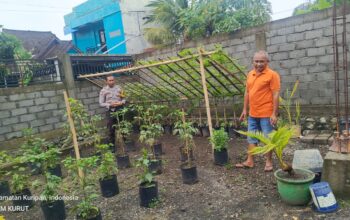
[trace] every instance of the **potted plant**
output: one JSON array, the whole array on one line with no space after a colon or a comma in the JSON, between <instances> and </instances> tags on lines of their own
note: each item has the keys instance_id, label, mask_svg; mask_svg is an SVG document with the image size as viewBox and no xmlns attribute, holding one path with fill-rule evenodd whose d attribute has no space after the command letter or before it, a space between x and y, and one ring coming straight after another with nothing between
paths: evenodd
<instances>
[{"instance_id":1,"label":"potted plant","mask_svg":"<svg viewBox=\"0 0 350 220\"><path fill-rule=\"evenodd\" d=\"M26 207L31 208L34 204L33 200L31 199L32 195L30 189L30 184L28 171L25 167L21 166L27 162L23 156L19 156L14 159L14 164L16 165L13 165L11 170L7 174L11 176L10 179L10 186L12 194L15 198L12 202L13 202L13 206L22 207L21 210L25 210Z\"/></svg>"},{"instance_id":2,"label":"potted plant","mask_svg":"<svg viewBox=\"0 0 350 220\"><path fill-rule=\"evenodd\" d=\"M60 162L60 156L61 152L57 147L53 145L49 145L48 148L48 149L44 154L44 166L47 171L52 175L59 176L57 177L62 177L62 174Z\"/></svg>"},{"instance_id":3,"label":"potted plant","mask_svg":"<svg viewBox=\"0 0 350 220\"><path fill-rule=\"evenodd\" d=\"M2 168L0 170L0 196L9 196L10 194L10 188L9 183L5 176L6 176L7 171L5 170L4 170L3 166L4 166L13 161L13 158L4 151L0 151L0 165Z\"/></svg>"},{"instance_id":4,"label":"potted plant","mask_svg":"<svg viewBox=\"0 0 350 220\"><path fill-rule=\"evenodd\" d=\"M263 146L254 148L250 153L255 154L264 154L268 152L273 151L276 155L278 159L281 169L277 170L274 175L277 180L278 191L283 201L289 204L294 205L306 205L310 201L311 197L309 190L309 186L312 184L315 174L311 171L303 169L293 169L292 166L286 163L283 158L283 151L288 144L290 139L292 136L294 131L288 126L284 126L279 128L271 133L267 136L260 132L248 132L238 131L242 134L256 139L260 141Z\"/></svg>"},{"instance_id":5,"label":"potted plant","mask_svg":"<svg viewBox=\"0 0 350 220\"><path fill-rule=\"evenodd\" d=\"M44 187L40 195L41 200L41 204L40 205L44 215L45 220L64 220L66 217L64 200L60 199L59 198L59 191L61 182L61 178L55 175L53 175L49 172L45 172L44 179L45 179L44 186ZM43 184L41 181L36 180L33 184L37 187Z\"/></svg>"},{"instance_id":6,"label":"potted plant","mask_svg":"<svg viewBox=\"0 0 350 220\"><path fill-rule=\"evenodd\" d=\"M283 109L285 114L288 121L288 125L293 131L293 138L296 138L301 136L300 116L300 103L297 99L295 102L295 110L294 119L293 121L293 117L291 109L293 103L292 100L298 87L299 83L298 79L295 83L291 92L287 89L285 93L284 98L280 97L279 96L280 108Z\"/></svg>"},{"instance_id":7,"label":"potted plant","mask_svg":"<svg viewBox=\"0 0 350 220\"><path fill-rule=\"evenodd\" d=\"M31 128L27 129L24 129L23 132L25 138L25 142L21 145L21 149L23 156L26 160L28 166L32 174L35 175L42 173L42 168L43 158L39 156L44 150L48 144L45 140L45 139L34 137L33 133Z\"/></svg>"},{"instance_id":8,"label":"potted plant","mask_svg":"<svg viewBox=\"0 0 350 220\"><path fill-rule=\"evenodd\" d=\"M212 137L209 138L210 142L212 145L214 149L214 163L217 165L223 166L227 164L228 162L228 154L227 150L229 138L227 132L225 132L224 128L219 129L221 130L214 130L213 133Z\"/></svg>"},{"instance_id":9,"label":"potted plant","mask_svg":"<svg viewBox=\"0 0 350 220\"><path fill-rule=\"evenodd\" d=\"M77 219L90 220L100 220L102 219L100 210L97 206L93 205L93 201L98 197L95 191L95 179L94 175L93 170L96 166L97 162L99 158L96 156L91 157L77 159L71 157L67 157L63 162L64 166L67 168L69 175L72 179L72 182L74 187L72 193L76 195L79 195L80 201L73 207L72 211L76 213Z\"/></svg>"},{"instance_id":10,"label":"potted plant","mask_svg":"<svg viewBox=\"0 0 350 220\"><path fill-rule=\"evenodd\" d=\"M112 116L116 118L116 124L114 125L116 129L115 132L115 142L116 140L115 147L115 152L117 152L117 162L118 166L120 169L130 167L130 160L128 155L125 150L125 141L124 141L126 136L130 135L131 131L131 123L125 120L123 120L127 110L128 109L124 108L122 109L112 113Z\"/></svg>"},{"instance_id":11,"label":"potted plant","mask_svg":"<svg viewBox=\"0 0 350 220\"><path fill-rule=\"evenodd\" d=\"M101 154L101 159L100 164L97 170L99 175L99 182L102 195L104 197L108 198L113 196L119 193L119 189L117 179L116 172L117 174L117 169L115 166L115 158L113 153L109 151L109 145L103 144L97 146Z\"/></svg>"},{"instance_id":12,"label":"potted plant","mask_svg":"<svg viewBox=\"0 0 350 220\"><path fill-rule=\"evenodd\" d=\"M159 137L162 135L164 130L160 122L163 118L162 111L165 107L164 105L159 105L151 104L141 115L144 121L142 127L141 125L140 141L145 143L149 145L151 149L153 154L157 157L163 154L162 145L159 141Z\"/></svg>"},{"instance_id":13,"label":"potted plant","mask_svg":"<svg viewBox=\"0 0 350 220\"><path fill-rule=\"evenodd\" d=\"M193 156L193 152L195 145L194 141L193 140L193 136L197 131L197 129L193 126L192 122L186 122L184 117L184 113L182 111L183 117L182 115L182 120L175 123L175 125L174 134L178 134L182 142L183 146L180 147L181 159L183 163L180 167L182 173L183 183L186 184L193 184L197 182L198 182L198 180L196 166L193 162L194 158Z\"/></svg>"},{"instance_id":14,"label":"potted plant","mask_svg":"<svg viewBox=\"0 0 350 220\"><path fill-rule=\"evenodd\" d=\"M149 153L146 149L142 149L142 157L137 160L137 166L143 168L143 172L140 176L139 186L139 190L140 206L149 208L153 204L158 201L158 185L156 181L154 179L153 173L150 169L149 163L150 163L149 157Z\"/></svg>"}]
</instances>

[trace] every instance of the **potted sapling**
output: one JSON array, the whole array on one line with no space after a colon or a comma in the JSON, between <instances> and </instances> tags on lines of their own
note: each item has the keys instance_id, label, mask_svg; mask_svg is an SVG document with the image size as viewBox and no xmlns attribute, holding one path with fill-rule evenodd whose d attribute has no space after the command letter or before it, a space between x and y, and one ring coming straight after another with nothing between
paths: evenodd
<instances>
[{"instance_id":1,"label":"potted sapling","mask_svg":"<svg viewBox=\"0 0 350 220\"><path fill-rule=\"evenodd\" d=\"M117 174L117 169L115 165L115 157L113 153L109 151L109 145L105 144L102 144L97 146L101 154L101 159L100 164L97 170L99 175L99 182L102 195L104 197L108 198L114 196L119 193L119 189L117 179L116 172Z\"/></svg>"},{"instance_id":2,"label":"potted sapling","mask_svg":"<svg viewBox=\"0 0 350 220\"><path fill-rule=\"evenodd\" d=\"M277 170L274 174L277 181L277 185L278 191L283 201L289 204L294 205L307 205L311 198L309 187L313 182L315 175L312 171L307 170L303 169L293 169L291 165L285 162L283 156L283 151L288 144L290 139L294 133L293 129L288 126L280 127L271 133L267 136L260 132L248 132L238 131L242 134L257 139L264 146L260 147L256 147L250 151L253 155L258 154L265 154L271 151L273 151L277 157L281 169Z\"/></svg>"},{"instance_id":3,"label":"potted sapling","mask_svg":"<svg viewBox=\"0 0 350 220\"><path fill-rule=\"evenodd\" d=\"M23 156L19 156L14 159L14 164L16 165L13 165L11 170L6 174L10 175L10 187L12 194L12 196L14 196L13 202L13 206L21 207L20 210L25 211L27 207L30 208L34 205L33 199L31 198L32 196L30 189L30 183L28 171L23 165L27 162Z\"/></svg>"},{"instance_id":4,"label":"potted sapling","mask_svg":"<svg viewBox=\"0 0 350 220\"><path fill-rule=\"evenodd\" d=\"M95 174L93 170L96 166L97 162L99 158L96 156L91 157L77 159L71 157L67 157L63 162L64 166L67 168L69 176L72 178L73 188L70 192L75 196L79 196L80 199L76 205L72 208L72 212L76 212L76 218L84 220L102 220L101 212L99 208L93 204L93 203L98 196L95 191Z\"/></svg>"},{"instance_id":5,"label":"potted sapling","mask_svg":"<svg viewBox=\"0 0 350 220\"><path fill-rule=\"evenodd\" d=\"M42 153L48 144L44 139L36 137L34 137L33 133L31 128L27 129L24 129L23 132L25 138L25 142L21 145L21 150L24 158L26 158L27 164L32 174L35 175L42 173L42 168L43 158L38 156Z\"/></svg>"},{"instance_id":6,"label":"potted sapling","mask_svg":"<svg viewBox=\"0 0 350 220\"><path fill-rule=\"evenodd\" d=\"M125 145L124 136L129 135L131 131L131 124L123 119L126 112L125 108L120 110L113 113L111 114L116 118L115 131L115 142L116 140L115 147L115 152L117 152L117 164L120 169L126 168L130 167L130 161L129 156L126 152L125 149Z\"/></svg>"},{"instance_id":7,"label":"potted sapling","mask_svg":"<svg viewBox=\"0 0 350 220\"><path fill-rule=\"evenodd\" d=\"M183 118L182 120L175 123L175 125L174 134L178 134L181 140L182 144L180 148L181 158L181 160L183 163L180 167L182 174L183 183L186 184L193 184L197 182L198 182L198 180L196 166L193 161L194 161L193 150L194 152L195 144L193 139L193 135L197 132L197 129L193 126L192 122L186 122L184 118L184 113L181 114L183 114Z\"/></svg>"},{"instance_id":8,"label":"potted sapling","mask_svg":"<svg viewBox=\"0 0 350 220\"><path fill-rule=\"evenodd\" d=\"M229 137L227 133L224 129L224 128L219 129L221 130L214 130L213 133L212 137L209 138L209 140L214 149L214 163L217 165L223 166L227 164L228 162L228 153L227 149L228 147Z\"/></svg>"},{"instance_id":9,"label":"potted sapling","mask_svg":"<svg viewBox=\"0 0 350 220\"><path fill-rule=\"evenodd\" d=\"M162 124L161 126L160 120L164 117L161 113L163 108L165 108L165 106L161 105L151 105L143 112L142 112L141 116L143 120L143 125L141 126L140 141L150 146L151 150L155 157L159 157L163 154L162 145L159 140L160 136L162 135L164 130Z\"/></svg>"},{"instance_id":10,"label":"potted sapling","mask_svg":"<svg viewBox=\"0 0 350 220\"><path fill-rule=\"evenodd\" d=\"M44 174L44 183L43 182L39 180L35 180L33 184L37 187L42 185L44 184L44 187L40 195L41 201L40 205L43 213L44 215L45 220L64 220L66 217L64 200L60 198L59 193L60 185L62 181L62 180L59 176L53 175L49 172L45 171Z\"/></svg>"},{"instance_id":11,"label":"potted sapling","mask_svg":"<svg viewBox=\"0 0 350 220\"><path fill-rule=\"evenodd\" d=\"M62 177L62 172L60 162L60 156L61 152L56 146L50 145L49 144L48 149L44 154L45 155L44 162L45 169L51 174L60 177Z\"/></svg>"},{"instance_id":12,"label":"potted sapling","mask_svg":"<svg viewBox=\"0 0 350 220\"><path fill-rule=\"evenodd\" d=\"M122 112L121 117L122 115L122 119L120 123L120 128L121 134L123 138L125 145L125 150L128 152L137 150L136 149L135 141L132 139L131 135L132 131L132 123L126 119L125 115L129 112L130 112L130 109L128 108L124 108L120 111Z\"/></svg>"},{"instance_id":13,"label":"potted sapling","mask_svg":"<svg viewBox=\"0 0 350 220\"><path fill-rule=\"evenodd\" d=\"M158 185L156 181L154 179L153 173L150 169L150 165L149 152L145 149L143 147L142 152L142 157L137 160L137 166L143 168L143 172L140 176L139 186L139 190L140 206L149 208L159 200L158 193Z\"/></svg>"},{"instance_id":14,"label":"potted sapling","mask_svg":"<svg viewBox=\"0 0 350 220\"><path fill-rule=\"evenodd\" d=\"M7 172L4 167L5 166L14 161L13 157L9 155L4 151L0 151L0 167L2 167L0 170L0 196L9 196L10 194L10 188L9 183L6 177Z\"/></svg>"}]
</instances>

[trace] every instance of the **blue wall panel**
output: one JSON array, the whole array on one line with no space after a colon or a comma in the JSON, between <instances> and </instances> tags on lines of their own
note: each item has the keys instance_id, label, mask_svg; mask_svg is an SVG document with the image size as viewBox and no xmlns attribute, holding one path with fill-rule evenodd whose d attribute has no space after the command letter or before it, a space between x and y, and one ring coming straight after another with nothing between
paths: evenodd
<instances>
[{"instance_id":1,"label":"blue wall panel","mask_svg":"<svg viewBox=\"0 0 350 220\"><path fill-rule=\"evenodd\" d=\"M108 52L108 54L126 54L127 50L126 49L125 37L123 25L121 12L120 11L116 13L115 13L104 18L103 22L104 24L105 33L107 45L108 50L117 45L120 44L119 46Z\"/></svg>"},{"instance_id":2,"label":"blue wall panel","mask_svg":"<svg viewBox=\"0 0 350 220\"><path fill-rule=\"evenodd\" d=\"M92 24L80 29L76 32L73 33L73 38L75 46L79 48L82 52L86 53L87 52L87 48L94 48L99 47L100 42L99 37L99 30L103 29L102 21L98 23Z\"/></svg>"}]
</instances>

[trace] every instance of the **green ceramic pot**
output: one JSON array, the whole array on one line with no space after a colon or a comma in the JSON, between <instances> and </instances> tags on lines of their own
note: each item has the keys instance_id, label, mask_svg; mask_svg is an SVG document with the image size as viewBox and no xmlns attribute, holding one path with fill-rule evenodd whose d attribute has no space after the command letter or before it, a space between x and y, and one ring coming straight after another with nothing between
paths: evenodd
<instances>
[{"instance_id":1,"label":"green ceramic pot","mask_svg":"<svg viewBox=\"0 0 350 220\"><path fill-rule=\"evenodd\" d=\"M294 169L295 174L294 177L290 177L289 174L279 169L274 174L277 180L278 191L283 201L291 205L304 205L308 204L311 199L311 195L308 187L312 184L314 177L315 179L315 174L311 171L303 169Z\"/></svg>"}]
</instances>

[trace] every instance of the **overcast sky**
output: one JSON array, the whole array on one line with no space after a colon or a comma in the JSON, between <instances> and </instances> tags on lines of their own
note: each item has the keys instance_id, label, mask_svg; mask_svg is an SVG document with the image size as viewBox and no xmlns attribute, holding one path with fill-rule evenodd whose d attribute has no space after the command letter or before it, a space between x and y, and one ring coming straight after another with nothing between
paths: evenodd
<instances>
[{"instance_id":1,"label":"overcast sky","mask_svg":"<svg viewBox=\"0 0 350 220\"><path fill-rule=\"evenodd\" d=\"M25 30L46 31L50 31L57 35L61 39L71 39L71 35L64 35L63 31L64 23L63 16L71 12L73 7L87 0L0 0L0 25L2 25L8 29ZM307 0L270 0L273 12L272 18L275 20L291 16L294 8L300 4L309 1Z\"/></svg>"}]
</instances>

